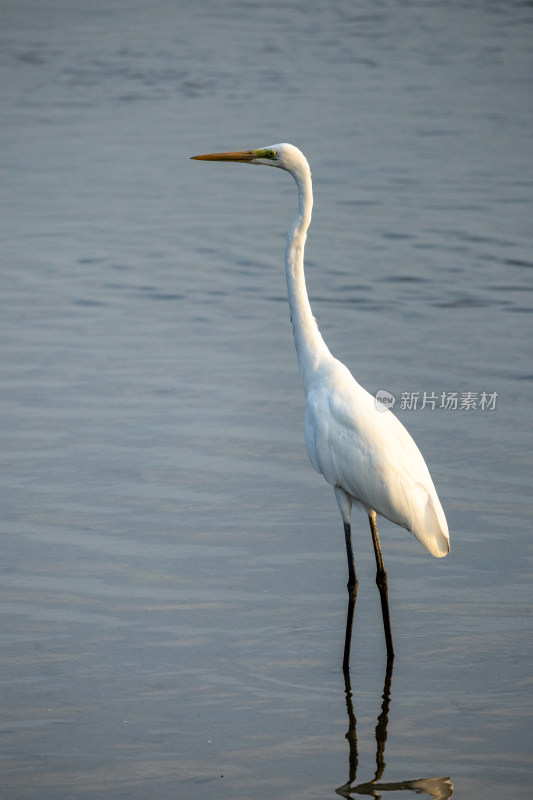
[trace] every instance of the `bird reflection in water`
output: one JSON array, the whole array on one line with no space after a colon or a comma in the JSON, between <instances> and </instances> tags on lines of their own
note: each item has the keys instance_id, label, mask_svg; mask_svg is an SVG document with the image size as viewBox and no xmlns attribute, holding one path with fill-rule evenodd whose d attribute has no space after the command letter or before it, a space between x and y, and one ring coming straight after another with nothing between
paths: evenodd
<instances>
[{"instance_id":1,"label":"bird reflection in water","mask_svg":"<svg viewBox=\"0 0 533 800\"><path fill-rule=\"evenodd\" d=\"M380 799L384 793L398 791L407 792L411 791L414 795L424 795L435 800L447 800L453 795L453 785L449 777L436 777L390 782L381 782L386 765L384 758L385 748L387 737L388 719L391 695L391 686L393 666L393 659L389 658L387 662L381 709L375 729L376 747L376 768L374 778L370 781L354 785L357 777L358 765L358 747L356 725L356 719L353 702L353 697L349 670L344 670L346 701L349 724L348 731L346 735L349 745L349 781L335 790L340 797L349 798L355 796L368 796Z\"/></svg>"}]
</instances>

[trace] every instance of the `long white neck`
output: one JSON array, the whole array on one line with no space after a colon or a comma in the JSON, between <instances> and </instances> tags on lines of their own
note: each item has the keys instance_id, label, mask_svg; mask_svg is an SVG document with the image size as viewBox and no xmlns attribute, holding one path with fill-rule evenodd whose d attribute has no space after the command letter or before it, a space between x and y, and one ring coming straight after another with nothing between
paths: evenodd
<instances>
[{"instance_id":1,"label":"long white neck","mask_svg":"<svg viewBox=\"0 0 533 800\"><path fill-rule=\"evenodd\" d=\"M306 288L304 270L304 248L311 219L313 200L311 173L306 161L291 171L298 188L298 213L287 239L285 256L287 289L295 344L300 372L306 385L311 376L316 370L324 357L331 356L321 335L312 313Z\"/></svg>"}]
</instances>

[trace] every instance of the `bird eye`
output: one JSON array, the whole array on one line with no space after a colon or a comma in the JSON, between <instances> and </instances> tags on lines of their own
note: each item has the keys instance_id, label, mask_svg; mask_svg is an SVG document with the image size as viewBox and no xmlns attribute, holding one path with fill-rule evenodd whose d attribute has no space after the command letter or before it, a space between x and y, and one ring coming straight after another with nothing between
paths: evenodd
<instances>
[{"instance_id":1,"label":"bird eye","mask_svg":"<svg viewBox=\"0 0 533 800\"><path fill-rule=\"evenodd\" d=\"M277 154L275 150L271 149L260 149L252 151L257 158L262 158L274 160Z\"/></svg>"}]
</instances>

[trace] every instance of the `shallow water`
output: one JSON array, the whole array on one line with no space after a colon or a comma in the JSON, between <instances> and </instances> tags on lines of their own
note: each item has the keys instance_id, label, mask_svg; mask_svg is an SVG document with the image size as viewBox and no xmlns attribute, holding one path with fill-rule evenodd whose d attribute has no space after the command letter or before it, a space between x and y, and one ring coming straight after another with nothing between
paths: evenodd
<instances>
[{"instance_id":1,"label":"shallow water","mask_svg":"<svg viewBox=\"0 0 533 800\"><path fill-rule=\"evenodd\" d=\"M528 795L531 743L530 625L532 208L531 40L533 9L530 3L225 2L11 2L3 2L0 32L3 252L0 271L2 388L1 693L0 751L3 793L10 798L245 798L318 798L395 792L397 796L492 798ZM340 671L346 608L344 539L333 493L309 466L303 442L303 398L293 350L282 267L284 240L296 207L291 179L275 171L190 162L192 154L265 145L290 140L306 151L313 170L316 206L306 256L309 293L325 339L369 391L386 390L426 456L450 524L453 549L447 559L435 561L404 530L381 523L397 658L388 677L370 539L363 514L354 519L359 588L349 688ZM474 392L475 410L438 408L453 393ZM495 408L481 408L481 393L495 396Z\"/></svg>"}]
</instances>

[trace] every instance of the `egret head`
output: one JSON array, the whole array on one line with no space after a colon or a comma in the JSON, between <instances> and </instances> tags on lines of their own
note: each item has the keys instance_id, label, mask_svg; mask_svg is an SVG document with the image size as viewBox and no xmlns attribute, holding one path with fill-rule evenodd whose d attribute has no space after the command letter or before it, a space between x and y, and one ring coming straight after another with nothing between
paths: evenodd
<instances>
[{"instance_id":1,"label":"egret head","mask_svg":"<svg viewBox=\"0 0 533 800\"><path fill-rule=\"evenodd\" d=\"M297 147L287 143L281 143L262 148L246 151L242 151L214 153L191 157L196 160L248 163L258 165L274 166L292 172L304 163L307 164L305 157Z\"/></svg>"}]
</instances>

